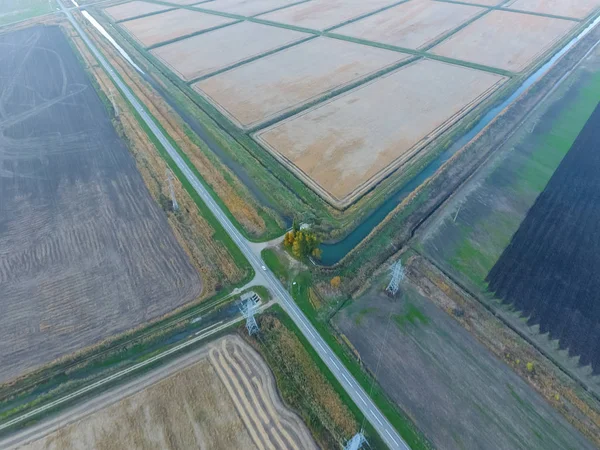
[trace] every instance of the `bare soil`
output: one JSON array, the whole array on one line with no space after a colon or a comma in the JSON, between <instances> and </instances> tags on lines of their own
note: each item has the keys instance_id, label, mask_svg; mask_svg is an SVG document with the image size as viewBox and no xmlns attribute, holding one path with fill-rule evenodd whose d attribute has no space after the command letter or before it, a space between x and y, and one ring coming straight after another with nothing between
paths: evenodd
<instances>
[{"instance_id":1,"label":"bare soil","mask_svg":"<svg viewBox=\"0 0 600 450\"><path fill-rule=\"evenodd\" d=\"M169 6L135 0L130 2L117 5L107 8L103 11L106 13L116 21L125 20L142 15L165 10L170 8Z\"/></svg>"},{"instance_id":2,"label":"bare soil","mask_svg":"<svg viewBox=\"0 0 600 450\"><path fill-rule=\"evenodd\" d=\"M245 16L252 16L279 8L285 7L298 2L300 0L220 0L216 1L212 1L198 6L205 9Z\"/></svg>"},{"instance_id":3,"label":"bare soil","mask_svg":"<svg viewBox=\"0 0 600 450\"><path fill-rule=\"evenodd\" d=\"M552 47L570 30L578 23L572 21L512 12L495 10L472 23L432 49L433 53L448 57L511 71L519 72L524 70Z\"/></svg>"},{"instance_id":4,"label":"bare soil","mask_svg":"<svg viewBox=\"0 0 600 450\"><path fill-rule=\"evenodd\" d=\"M150 46L214 27L233 22L234 20L219 16L192 11L185 9L176 10L132 20L123 23L122 26L144 46Z\"/></svg>"},{"instance_id":5,"label":"bare soil","mask_svg":"<svg viewBox=\"0 0 600 450\"><path fill-rule=\"evenodd\" d=\"M323 37L320 37L231 70L195 84L194 88L210 100L242 127L251 127L282 114L332 90L345 85L407 58L408 55Z\"/></svg>"},{"instance_id":6,"label":"bare soil","mask_svg":"<svg viewBox=\"0 0 600 450\"><path fill-rule=\"evenodd\" d=\"M187 81L200 77L261 54L300 40L309 36L305 33L249 22L244 22L185 39L150 51L181 78Z\"/></svg>"},{"instance_id":7,"label":"bare soil","mask_svg":"<svg viewBox=\"0 0 600 450\"><path fill-rule=\"evenodd\" d=\"M336 33L367 40L412 49L419 49L432 43L486 9L480 7L425 0L413 0L336 29Z\"/></svg>"},{"instance_id":8,"label":"bare soil","mask_svg":"<svg viewBox=\"0 0 600 450\"><path fill-rule=\"evenodd\" d=\"M3 313L0 319L0 381L6 381L26 371L158 317L199 297L203 287L197 272L170 229L166 216L151 197L125 145L116 133L103 105L65 38L58 27L36 27L2 35L2 62L0 81L0 198L2 209L0 224L0 284L2 288Z\"/></svg>"},{"instance_id":9,"label":"bare soil","mask_svg":"<svg viewBox=\"0 0 600 450\"><path fill-rule=\"evenodd\" d=\"M341 311L334 320L359 354L362 361L375 376L385 391L412 419L437 448L484 449L579 449L595 448L539 395L506 365L498 360L441 309L413 289L406 281L398 298L392 299L385 295L376 287Z\"/></svg>"},{"instance_id":10,"label":"bare soil","mask_svg":"<svg viewBox=\"0 0 600 450\"><path fill-rule=\"evenodd\" d=\"M600 6L600 0L512 0L503 5L503 7L512 9L542 13L582 19L586 17Z\"/></svg>"},{"instance_id":11,"label":"bare soil","mask_svg":"<svg viewBox=\"0 0 600 450\"><path fill-rule=\"evenodd\" d=\"M371 0L367 1L359 0L311 0L311 1L260 16L263 19L295 26L318 30L323 30L334 26L395 3L395 0Z\"/></svg>"},{"instance_id":12,"label":"bare soil","mask_svg":"<svg viewBox=\"0 0 600 450\"><path fill-rule=\"evenodd\" d=\"M503 76L431 60L420 60L291 118L259 132L256 137L265 147L302 177L319 193L339 205L351 202L417 153L429 142L458 120L505 81Z\"/></svg>"},{"instance_id":13,"label":"bare soil","mask_svg":"<svg viewBox=\"0 0 600 450\"><path fill-rule=\"evenodd\" d=\"M206 346L196 354L196 362L173 373L167 377L123 398L115 398L116 402L27 445L20 447L30 449L76 449L95 448L108 450L126 448L161 449L199 448L228 450L240 448L303 449L317 449L308 430L299 418L285 407L279 397L272 374L262 358L238 336L228 336Z\"/></svg>"}]
</instances>

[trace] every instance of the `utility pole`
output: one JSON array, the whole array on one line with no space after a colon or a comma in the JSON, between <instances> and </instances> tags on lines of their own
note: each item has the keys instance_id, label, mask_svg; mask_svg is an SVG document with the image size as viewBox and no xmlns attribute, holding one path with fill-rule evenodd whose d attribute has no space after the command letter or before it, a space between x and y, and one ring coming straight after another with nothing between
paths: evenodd
<instances>
[{"instance_id":1,"label":"utility pole","mask_svg":"<svg viewBox=\"0 0 600 450\"><path fill-rule=\"evenodd\" d=\"M392 277L385 291L392 296L392 297L396 295L400 287L400 283L402 282L405 277L405 273L402 264L401 260L399 260L391 266Z\"/></svg>"},{"instance_id":2,"label":"utility pole","mask_svg":"<svg viewBox=\"0 0 600 450\"><path fill-rule=\"evenodd\" d=\"M176 200L174 187L173 184L173 177L172 172L168 169L166 169L166 172L168 180L171 198L172 203L172 207L174 211L178 211L179 210L179 206Z\"/></svg>"},{"instance_id":3,"label":"utility pole","mask_svg":"<svg viewBox=\"0 0 600 450\"><path fill-rule=\"evenodd\" d=\"M240 310L245 318L246 320L246 327L249 335L251 336L259 332L259 328L255 318L256 307L256 303L258 299L257 294L251 292L247 295L242 297L241 301Z\"/></svg>"},{"instance_id":4,"label":"utility pole","mask_svg":"<svg viewBox=\"0 0 600 450\"><path fill-rule=\"evenodd\" d=\"M344 448L344 450L358 450L362 448L363 444L367 443L367 441L364 435L362 429L360 432L356 434L349 440Z\"/></svg>"}]
</instances>

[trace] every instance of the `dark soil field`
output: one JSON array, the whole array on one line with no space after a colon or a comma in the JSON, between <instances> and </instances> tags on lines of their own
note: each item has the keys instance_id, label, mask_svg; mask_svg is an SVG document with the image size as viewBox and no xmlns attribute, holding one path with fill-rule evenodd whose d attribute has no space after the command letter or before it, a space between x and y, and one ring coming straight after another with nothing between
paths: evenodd
<instances>
[{"instance_id":1,"label":"dark soil field","mask_svg":"<svg viewBox=\"0 0 600 450\"><path fill-rule=\"evenodd\" d=\"M595 448L587 440L506 364L500 361L477 341L449 315L406 283L401 298L393 300L374 288L335 315L334 322L354 346L366 366L376 377L381 386L394 402L399 405L436 447L442 449L523 449L558 450Z\"/></svg>"},{"instance_id":2,"label":"dark soil field","mask_svg":"<svg viewBox=\"0 0 600 450\"><path fill-rule=\"evenodd\" d=\"M0 383L34 368L164 314L198 297L202 289L201 280L172 233L164 213L152 199L125 145L114 130L105 108L60 28L39 26L0 36Z\"/></svg>"},{"instance_id":3,"label":"dark soil field","mask_svg":"<svg viewBox=\"0 0 600 450\"><path fill-rule=\"evenodd\" d=\"M505 302L511 304L529 319L529 324L539 324L541 334L549 332L552 339L558 339L560 347L569 350L570 355L579 355L581 365L591 364L595 374L600 373L600 279L597 268L600 261L600 130L600 105L595 110L547 185L530 210L509 244L488 275L489 289Z\"/></svg>"}]
</instances>

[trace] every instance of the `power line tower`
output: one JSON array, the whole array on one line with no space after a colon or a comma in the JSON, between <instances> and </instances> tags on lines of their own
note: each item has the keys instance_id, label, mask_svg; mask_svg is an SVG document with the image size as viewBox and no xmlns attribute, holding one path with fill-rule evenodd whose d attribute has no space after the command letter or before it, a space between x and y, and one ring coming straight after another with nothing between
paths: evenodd
<instances>
[{"instance_id":1,"label":"power line tower","mask_svg":"<svg viewBox=\"0 0 600 450\"><path fill-rule=\"evenodd\" d=\"M391 266L392 277L385 291L392 296L392 297L396 295L400 287L400 283L402 282L405 277L404 269L400 260L399 260Z\"/></svg>"},{"instance_id":2,"label":"power line tower","mask_svg":"<svg viewBox=\"0 0 600 450\"><path fill-rule=\"evenodd\" d=\"M358 450L362 448L363 444L367 443L367 441L364 435L362 429L360 432L356 434L349 440L344 448L344 450Z\"/></svg>"},{"instance_id":3,"label":"power line tower","mask_svg":"<svg viewBox=\"0 0 600 450\"><path fill-rule=\"evenodd\" d=\"M166 171L168 180L173 210L177 211L178 209L179 211L179 206L176 200L174 187L173 184L173 177L172 173L168 168Z\"/></svg>"},{"instance_id":4,"label":"power line tower","mask_svg":"<svg viewBox=\"0 0 600 450\"><path fill-rule=\"evenodd\" d=\"M242 313L246 320L246 327L249 335L251 336L259 332L259 328L254 315L255 315L258 297L254 292L251 292L246 295L242 297L241 302L240 309Z\"/></svg>"}]
</instances>

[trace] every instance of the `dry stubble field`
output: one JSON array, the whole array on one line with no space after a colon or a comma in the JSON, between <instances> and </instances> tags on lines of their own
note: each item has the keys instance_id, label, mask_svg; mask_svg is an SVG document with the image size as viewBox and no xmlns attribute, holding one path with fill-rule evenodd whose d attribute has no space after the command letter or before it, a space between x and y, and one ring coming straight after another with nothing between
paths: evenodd
<instances>
[{"instance_id":1,"label":"dry stubble field","mask_svg":"<svg viewBox=\"0 0 600 450\"><path fill-rule=\"evenodd\" d=\"M525 11L529 11L539 13L550 14L581 19L583 19L600 6L600 0L511 0L502 6L508 8Z\"/></svg>"},{"instance_id":2,"label":"dry stubble field","mask_svg":"<svg viewBox=\"0 0 600 450\"><path fill-rule=\"evenodd\" d=\"M443 56L511 71L518 72L523 70L559 41L563 36L576 26L576 22L572 21L512 12L495 10L482 17L461 30L457 33L432 49L433 53Z\"/></svg>"},{"instance_id":3,"label":"dry stubble field","mask_svg":"<svg viewBox=\"0 0 600 450\"><path fill-rule=\"evenodd\" d=\"M273 376L263 359L242 339L235 335L225 337L206 346L189 356L180 364L176 362L165 368L159 381L150 380L130 391L126 385L113 404L104 407L35 441L21 447L30 450L43 450L93 448L105 450L132 448L165 450L191 448L216 449L275 449L308 450L317 448L307 428L298 416L284 406L278 394Z\"/></svg>"},{"instance_id":4,"label":"dry stubble field","mask_svg":"<svg viewBox=\"0 0 600 450\"><path fill-rule=\"evenodd\" d=\"M105 9L105 12L116 21L126 20L135 17L142 15L166 10L172 8L169 6L136 0L133 1L113 6Z\"/></svg>"},{"instance_id":5,"label":"dry stubble field","mask_svg":"<svg viewBox=\"0 0 600 450\"><path fill-rule=\"evenodd\" d=\"M233 22L235 20L227 18L184 9L178 9L158 14L122 22L122 26L143 45L147 47L201 31L202 31Z\"/></svg>"},{"instance_id":6,"label":"dry stubble field","mask_svg":"<svg viewBox=\"0 0 600 450\"><path fill-rule=\"evenodd\" d=\"M406 59L409 55L324 37L315 39L263 58L199 82L193 86L198 92L209 99L242 128L251 127L282 114L331 90L340 87Z\"/></svg>"},{"instance_id":7,"label":"dry stubble field","mask_svg":"<svg viewBox=\"0 0 600 450\"><path fill-rule=\"evenodd\" d=\"M240 23L165 45L151 51L154 55L185 81L189 81L199 77L224 68L262 53L282 47L310 36L306 33L249 22Z\"/></svg>"},{"instance_id":8,"label":"dry stubble field","mask_svg":"<svg viewBox=\"0 0 600 450\"><path fill-rule=\"evenodd\" d=\"M475 6L425 0L423 1L409 1L366 18L338 28L334 31L339 34L400 47L414 49L419 49L439 39L452 30L486 10Z\"/></svg>"},{"instance_id":9,"label":"dry stubble field","mask_svg":"<svg viewBox=\"0 0 600 450\"><path fill-rule=\"evenodd\" d=\"M103 105L59 27L38 26L0 36L0 162L0 309L0 382L9 380L27 371L157 317L198 298L202 291L200 277L171 231L165 215L151 197L125 145L116 133Z\"/></svg>"},{"instance_id":10,"label":"dry stubble field","mask_svg":"<svg viewBox=\"0 0 600 450\"><path fill-rule=\"evenodd\" d=\"M267 12L279 8L285 7L299 2L301 0L219 0L217 1L211 1L198 6L204 9L246 16L251 16Z\"/></svg>"},{"instance_id":11,"label":"dry stubble field","mask_svg":"<svg viewBox=\"0 0 600 450\"><path fill-rule=\"evenodd\" d=\"M377 10L395 3L395 0L312 0L307 2L303 3L260 16L260 19L267 20L284 24L313 29L318 30L323 30L340 24Z\"/></svg>"},{"instance_id":12,"label":"dry stubble field","mask_svg":"<svg viewBox=\"0 0 600 450\"><path fill-rule=\"evenodd\" d=\"M258 132L255 138L316 190L338 205L348 204L419 151L430 141L462 117L476 104L506 80L503 76L431 60L419 60L307 111Z\"/></svg>"}]
</instances>

